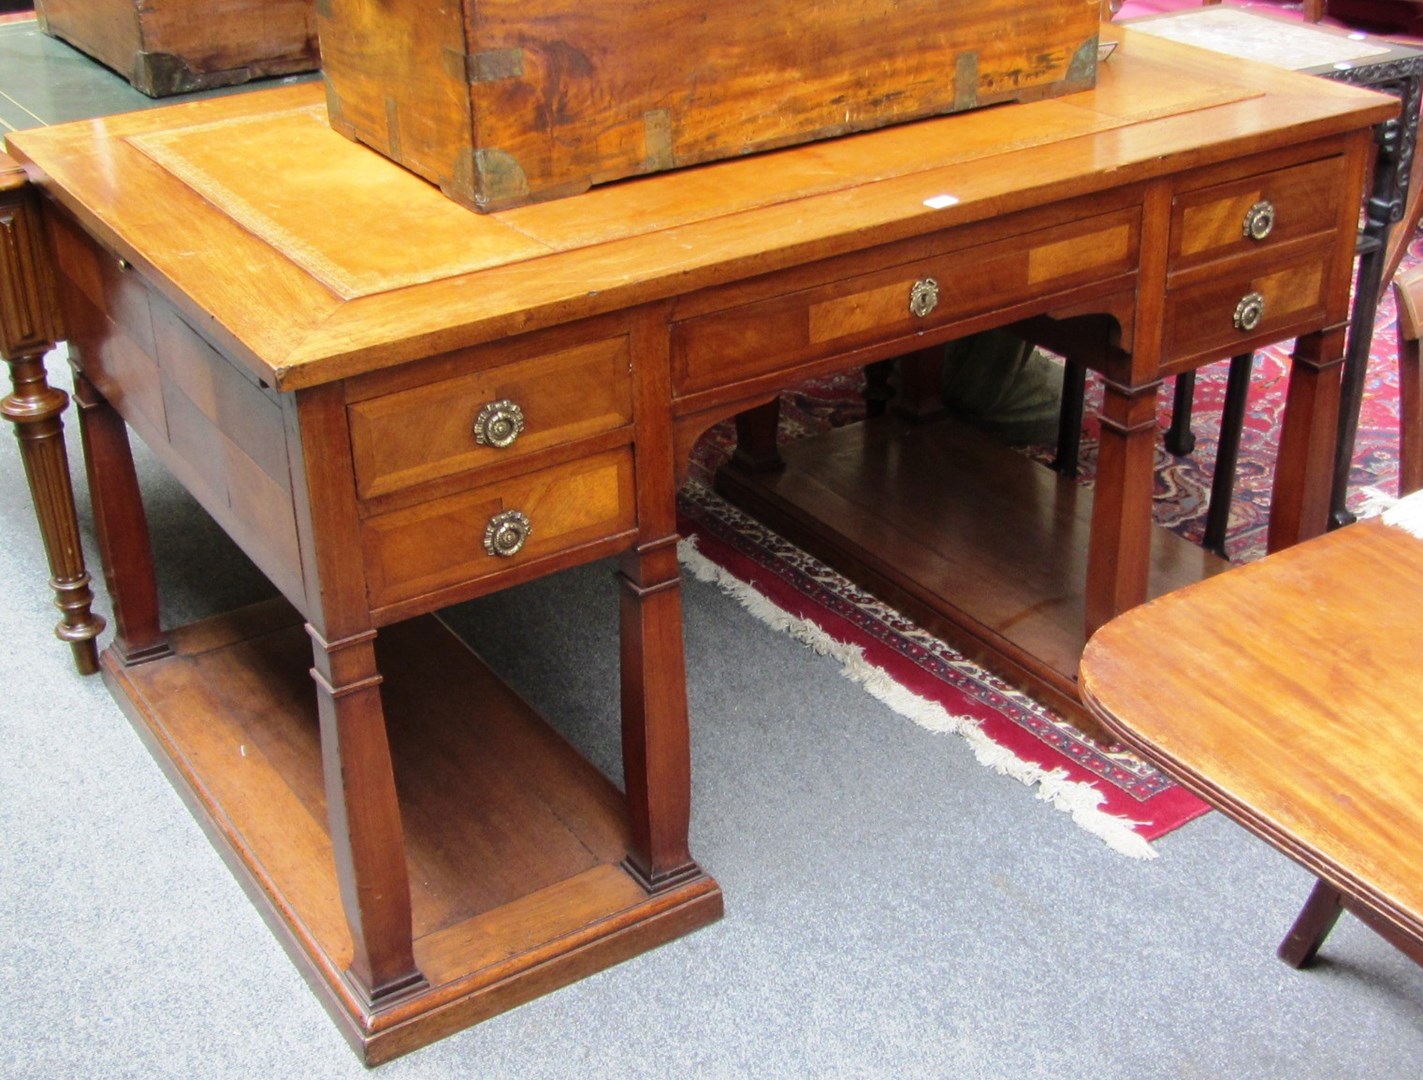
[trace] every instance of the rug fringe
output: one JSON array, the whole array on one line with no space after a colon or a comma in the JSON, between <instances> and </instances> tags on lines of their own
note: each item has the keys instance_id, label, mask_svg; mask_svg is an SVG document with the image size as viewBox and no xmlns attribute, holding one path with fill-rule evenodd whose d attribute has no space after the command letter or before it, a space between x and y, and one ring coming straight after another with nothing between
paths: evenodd
<instances>
[{"instance_id":1,"label":"rug fringe","mask_svg":"<svg viewBox=\"0 0 1423 1080\"><path fill-rule=\"evenodd\" d=\"M1093 784L1070 780L1065 769L1049 770L1021 758L986 735L972 717L952 715L940 705L905 688L884 671L866 660L860 647L838 641L814 623L782 609L763 594L701 553L692 538L684 538L678 545L679 560L696 579L715 584L758 619L812 649L840 662L843 676L859 684L891 710L933 733L952 733L965 739L980 764L1030 787L1037 785L1036 797L1068 815L1080 827L1102 840L1113 850L1132 858L1153 859L1159 856L1152 844L1134 831L1135 823L1100 810L1105 797Z\"/></svg>"}]
</instances>

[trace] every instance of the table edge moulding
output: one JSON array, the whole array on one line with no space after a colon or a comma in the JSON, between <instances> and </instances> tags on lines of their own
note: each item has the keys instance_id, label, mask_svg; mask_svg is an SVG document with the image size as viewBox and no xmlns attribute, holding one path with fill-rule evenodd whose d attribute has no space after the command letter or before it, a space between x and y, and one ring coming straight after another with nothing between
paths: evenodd
<instances>
[{"instance_id":1,"label":"table edge moulding","mask_svg":"<svg viewBox=\"0 0 1423 1080\"><path fill-rule=\"evenodd\" d=\"M576 196L481 216L457 206L394 164L328 129L318 85L261 91L12 135L8 145L41 197L17 188L43 240L3 274L60 309L17 347L30 368L52 338L67 339L115 636L100 658L109 686L364 1061L380 1062L718 918L722 894L689 853L690 767L674 497L694 441L715 422L737 415L741 445L722 482L903 598L925 603L1042 692L1078 709L1073 673L1087 632L1146 597L1153 566L1150 506L1155 397L1162 377L1278 339L1298 338L1270 528L1275 549L1324 530L1358 206L1375 127L1397 113L1393 99L1102 27L1119 46L1089 92L965 113L599 187ZM990 453L944 424L866 423L819 457L858 469L852 490L767 441L765 420L779 391L800 381L1006 324L1024 326L1103 374L1105 387L1096 498L1026 460ZM605 557L618 564L624 793L610 786L431 616L441 607ZM128 434L136 433L272 581L281 598L184 628L164 627ZM1167 588L1214 565L1176 547L1164 557ZM1240 214L1276 199L1274 231L1241 234ZM56 477L47 536L65 523L68 487ZM997 612L955 607L976 591Z\"/></svg>"}]
</instances>

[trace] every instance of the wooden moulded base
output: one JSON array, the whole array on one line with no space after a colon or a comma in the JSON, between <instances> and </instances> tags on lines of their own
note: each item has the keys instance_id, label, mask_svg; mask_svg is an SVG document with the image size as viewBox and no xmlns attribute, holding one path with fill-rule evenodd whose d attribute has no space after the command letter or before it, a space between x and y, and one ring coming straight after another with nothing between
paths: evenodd
<instances>
[{"instance_id":1,"label":"wooden moulded base","mask_svg":"<svg viewBox=\"0 0 1423 1080\"><path fill-rule=\"evenodd\" d=\"M651 896L623 865L629 843L624 797L433 617L427 616L382 630L377 646L411 882L415 957L429 987L372 1011L343 975L352 949L339 898L327 821L309 643L298 614L277 600L174 632L173 656L128 668L108 649L101 664L110 688L363 1061L378 1064L714 921L723 913L720 889L704 872Z\"/></svg>"},{"instance_id":2,"label":"wooden moulded base","mask_svg":"<svg viewBox=\"0 0 1423 1080\"><path fill-rule=\"evenodd\" d=\"M1076 670L1085 644L1084 600L1092 491L954 421L913 422L889 415L782 446L783 470L755 472L730 463L717 472L716 487L722 495L965 652L970 657L1059 711L1093 737L1108 738L1077 698ZM1155 530L1149 591L1153 597L1223 569L1230 564L1164 530Z\"/></svg>"}]
</instances>

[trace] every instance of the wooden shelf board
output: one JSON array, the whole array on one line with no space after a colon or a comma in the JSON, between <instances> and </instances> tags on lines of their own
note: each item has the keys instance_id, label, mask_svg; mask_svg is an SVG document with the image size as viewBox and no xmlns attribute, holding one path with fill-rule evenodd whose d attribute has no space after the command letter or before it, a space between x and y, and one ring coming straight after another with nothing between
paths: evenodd
<instances>
[{"instance_id":1,"label":"wooden shelf board","mask_svg":"<svg viewBox=\"0 0 1423 1080\"><path fill-rule=\"evenodd\" d=\"M722 495L1005 678L1065 714L1092 736L1104 734L1077 699L1076 668L1085 644L1084 595L1093 492L952 419L916 423L890 415L781 446L785 469L760 474L728 464L717 473L716 488ZM1149 593L1156 596L1226 568L1230 564L1165 530L1155 530Z\"/></svg>"},{"instance_id":2,"label":"wooden shelf board","mask_svg":"<svg viewBox=\"0 0 1423 1080\"><path fill-rule=\"evenodd\" d=\"M416 959L430 986L372 1012L344 978L352 949L340 903L327 824L310 645L299 616L282 601L273 601L174 632L174 655L126 669L110 649L102 659L105 681L362 1059L375 1065L720 918L721 890L705 873L651 896L623 866L629 837L623 796L432 615L383 629L376 645L410 873Z\"/></svg>"}]
</instances>

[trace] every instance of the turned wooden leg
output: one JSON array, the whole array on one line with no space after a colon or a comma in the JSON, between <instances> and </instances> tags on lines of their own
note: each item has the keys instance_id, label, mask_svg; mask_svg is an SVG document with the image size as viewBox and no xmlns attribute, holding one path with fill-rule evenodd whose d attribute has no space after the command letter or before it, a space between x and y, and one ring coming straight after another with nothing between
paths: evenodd
<instances>
[{"instance_id":1,"label":"turned wooden leg","mask_svg":"<svg viewBox=\"0 0 1423 1080\"><path fill-rule=\"evenodd\" d=\"M82 675L98 671L96 639L106 623L91 610L93 596L83 557L61 418L69 396L48 384L43 359L57 339L52 270L44 243L37 204L21 170L11 159L0 154L0 354L9 366L13 391L0 402L0 412L13 423L51 575L50 583L62 616L55 633L72 647L76 667Z\"/></svg>"},{"instance_id":2,"label":"turned wooden leg","mask_svg":"<svg viewBox=\"0 0 1423 1080\"><path fill-rule=\"evenodd\" d=\"M777 442L780 408L780 401L778 397L766 403L746 410L735 417L737 443L731 462L738 468L747 473L764 473L782 470L785 464L779 453Z\"/></svg>"},{"instance_id":3,"label":"turned wooden leg","mask_svg":"<svg viewBox=\"0 0 1423 1080\"><path fill-rule=\"evenodd\" d=\"M149 533L125 422L76 365L74 384L97 538L105 580L113 610L116 633L110 649L127 666L172 654L161 625L155 571Z\"/></svg>"},{"instance_id":4,"label":"turned wooden leg","mask_svg":"<svg viewBox=\"0 0 1423 1080\"><path fill-rule=\"evenodd\" d=\"M867 419L884 415L894 394L891 382L894 364L892 359L875 362L865 365L863 370L866 384L865 395L865 409Z\"/></svg>"},{"instance_id":5,"label":"turned wooden leg","mask_svg":"<svg viewBox=\"0 0 1423 1080\"><path fill-rule=\"evenodd\" d=\"M1156 395L1159 382L1133 389L1105 380L1098 465L1095 484L1085 602L1085 629L1088 636L1112 617L1146 600L1151 538Z\"/></svg>"},{"instance_id":6,"label":"turned wooden leg","mask_svg":"<svg viewBox=\"0 0 1423 1080\"><path fill-rule=\"evenodd\" d=\"M1299 968L1311 963L1343 911L1342 893L1324 881L1318 880L1291 929L1277 950L1278 957L1292 967Z\"/></svg>"},{"instance_id":7,"label":"turned wooden leg","mask_svg":"<svg viewBox=\"0 0 1423 1080\"><path fill-rule=\"evenodd\" d=\"M1287 391L1286 406L1273 487L1266 548L1272 552L1323 533L1328 526L1341 386L1342 330L1300 337L1296 344Z\"/></svg>"},{"instance_id":8,"label":"turned wooden leg","mask_svg":"<svg viewBox=\"0 0 1423 1080\"><path fill-rule=\"evenodd\" d=\"M352 940L353 952L349 973L371 1006L379 1006L408 991L427 986L413 958L411 903L403 834L374 653L374 630L330 643L308 623L315 662L311 675L316 682L324 779L340 895Z\"/></svg>"},{"instance_id":9,"label":"turned wooden leg","mask_svg":"<svg viewBox=\"0 0 1423 1080\"><path fill-rule=\"evenodd\" d=\"M1223 558L1227 557L1225 545L1237 466L1254 357L1253 352L1232 357L1229 367L1226 392L1220 422L1220 429L1202 546Z\"/></svg>"},{"instance_id":10,"label":"turned wooden leg","mask_svg":"<svg viewBox=\"0 0 1423 1080\"><path fill-rule=\"evenodd\" d=\"M680 598L680 574L676 556L675 535L643 546L623 556L621 578L621 702L624 775L633 843L627 863L650 891L671 887L701 872L691 858L688 842L690 811L690 750Z\"/></svg>"},{"instance_id":11,"label":"turned wooden leg","mask_svg":"<svg viewBox=\"0 0 1423 1080\"><path fill-rule=\"evenodd\" d=\"M1186 456L1193 452L1196 441L1192 426L1196 370L1180 372L1175 379L1171 422L1164 441L1168 451L1175 456Z\"/></svg>"},{"instance_id":12,"label":"turned wooden leg","mask_svg":"<svg viewBox=\"0 0 1423 1080\"><path fill-rule=\"evenodd\" d=\"M1070 358L1065 358L1056 455L1050 467L1067 477L1076 477L1078 473L1083 416L1085 407L1085 393L1087 370L1085 365Z\"/></svg>"}]
</instances>

